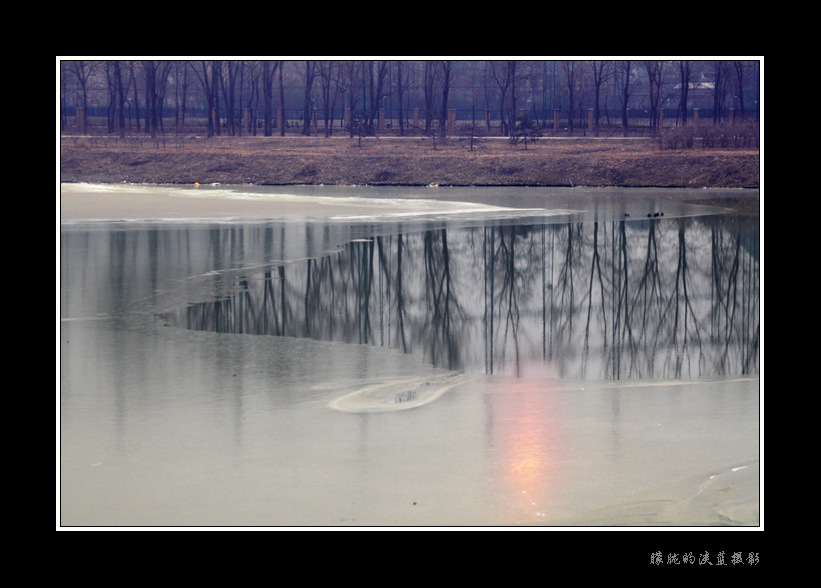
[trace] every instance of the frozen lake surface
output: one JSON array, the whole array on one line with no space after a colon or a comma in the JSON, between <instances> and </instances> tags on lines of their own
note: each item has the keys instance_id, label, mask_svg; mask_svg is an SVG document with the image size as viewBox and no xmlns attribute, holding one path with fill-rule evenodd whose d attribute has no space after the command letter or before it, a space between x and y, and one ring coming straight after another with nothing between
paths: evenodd
<instances>
[{"instance_id":1,"label":"frozen lake surface","mask_svg":"<svg viewBox=\"0 0 821 588\"><path fill-rule=\"evenodd\" d=\"M586 189L165 186L63 184L61 190L59 269L59 523L64 526L760 526L761 397L759 377L759 225L706 203L706 191Z\"/></svg>"}]
</instances>

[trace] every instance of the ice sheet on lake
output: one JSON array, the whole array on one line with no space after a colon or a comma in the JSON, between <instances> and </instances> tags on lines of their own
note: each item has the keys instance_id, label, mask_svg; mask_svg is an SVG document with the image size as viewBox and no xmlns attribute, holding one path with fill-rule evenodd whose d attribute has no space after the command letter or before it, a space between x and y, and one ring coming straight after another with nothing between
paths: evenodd
<instances>
[{"instance_id":1,"label":"ice sheet on lake","mask_svg":"<svg viewBox=\"0 0 821 588\"><path fill-rule=\"evenodd\" d=\"M647 527L728 526L758 526L760 518L759 487L760 479L760 464L758 458L752 458L743 463L715 473L685 478L674 483L633 496L633 500L615 503L574 517L572 521L563 521L562 524L608 527L615 526Z\"/></svg>"},{"instance_id":2,"label":"ice sheet on lake","mask_svg":"<svg viewBox=\"0 0 821 588\"><path fill-rule=\"evenodd\" d=\"M549 216L573 214L582 211L561 209L548 211L544 208L526 208L506 207L489 204L448 200L439 200L431 198L381 197L354 195L328 196L281 191L261 191L237 189L212 188L206 190L174 189L168 191L168 196L205 198L230 201L249 201L287 206L290 211L298 208L307 216L323 216L324 220L348 222L398 220L411 220L421 218L432 218L439 219L453 217L479 219L515 218L533 216ZM345 211L340 214L332 213L339 207L345 207ZM325 209L333 214L325 216Z\"/></svg>"},{"instance_id":3,"label":"ice sheet on lake","mask_svg":"<svg viewBox=\"0 0 821 588\"><path fill-rule=\"evenodd\" d=\"M349 188L328 199L320 187L196 187L65 185L60 207L67 206L60 237L60 516L62 525L366 526L529 525L578 526L759 525L761 389L756 355L751 377L733 377L722 358L720 375L703 374L716 340L695 348L692 333L713 332L737 315L715 315L710 308L758 308L758 244L758 231L738 230L738 222L673 224L671 218L706 213L707 207L659 199L665 220L641 220L655 202L655 191L615 198L621 191L494 189L498 199L468 206L478 216L511 214L542 206L547 212L587 205L584 223L609 219L613 226L573 223L551 216L544 231L489 228L447 234L448 272L444 273L444 241L436 236L426 245L422 231L458 224L469 190ZM328 316L325 310L344 299L354 334L360 325L395 327L397 314L362 314L358 292L371 292L372 311L388 308L378 303L396 301L394 281L377 279L398 275L399 250L403 257L404 310L422 326L433 287L454 286L454 316L473 318L455 340L477 342L475 377L431 364L423 342L405 353L376 339L318 340L293 328ZM647 242L665 270L654 269L659 303L677 300L678 265L687 252L687 326L703 315L707 331L667 329L667 314L653 323L653 304L613 316L611 302L643 281ZM517 342L536 341L530 377L513 377L510 358L486 375L484 348L512 356L501 328L485 331L483 317L506 318L515 310ZM570 380L599 374L586 332L564 326L583 309L601 309L601 347L630 369L609 372L639 380ZM623 283L574 289L562 306L542 297L552 292L547 280L565 266L573 284L601 259L602 267L624 267ZM198 331L157 325L168 309L188 309L192 302L232 326L237 331ZM257 308L277 310L289 322L262 322L283 336L254 336L245 327ZM668 380L659 365L694 349L693 376ZM612 326L631 323L651 328L640 346L632 338L615 347ZM734 358L746 358L747 341L758 342L758 314L748 312ZM384 214L384 222L317 222L328 216L357 215L372 210ZM515 306L506 304L484 275L516 285ZM562 336L549 348L551 367L543 370L542 325ZM518 244L485 266L484 239L497 244ZM743 253L743 270L716 282L715 263L728 267ZM397 238L364 247L360 241L403 232L402 249ZM81 218L137 220L124 232L125 223L82 223ZM345 243L326 266L308 264ZM717 283L740 298L712 298ZM672 345L660 355L659 337L669 332ZM572 244L573 263L557 261ZM425 214L441 213L444 220L429 223ZM386 327L386 342L403 341ZM553 369L562 356L572 369ZM437 269L426 287L425 270Z\"/></svg>"},{"instance_id":4,"label":"ice sheet on lake","mask_svg":"<svg viewBox=\"0 0 821 588\"><path fill-rule=\"evenodd\" d=\"M253 219L304 219L321 218L326 222L354 222L436 220L486 220L567 215L582 212L565 208L521 207L439 198L439 193L426 194L425 189L396 191L383 190L373 194L342 188L332 191L316 189L282 188L251 186L162 186L122 184L62 184L61 189L61 221L65 224L78 221L98 220L183 222L202 221L238 222Z\"/></svg>"}]
</instances>

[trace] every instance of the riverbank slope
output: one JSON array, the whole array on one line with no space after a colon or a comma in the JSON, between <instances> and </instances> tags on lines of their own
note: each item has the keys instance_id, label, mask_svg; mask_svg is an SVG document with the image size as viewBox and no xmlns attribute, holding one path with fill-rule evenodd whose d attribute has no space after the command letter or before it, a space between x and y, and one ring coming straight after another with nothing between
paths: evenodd
<instances>
[{"instance_id":1,"label":"riverbank slope","mask_svg":"<svg viewBox=\"0 0 821 588\"><path fill-rule=\"evenodd\" d=\"M472 143L467 139L389 138L350 139L346 137L219 137L168 136L155 139L141 136L124 138L89 136L60 138L60 182L205 183L286 185L290 184L514 186L574 186L759 188L760 167L759 149L663 149L650 139L594 138L544 138L525 145L512 145L504 138L486 139Z\"/></svg>"}]
</instances>

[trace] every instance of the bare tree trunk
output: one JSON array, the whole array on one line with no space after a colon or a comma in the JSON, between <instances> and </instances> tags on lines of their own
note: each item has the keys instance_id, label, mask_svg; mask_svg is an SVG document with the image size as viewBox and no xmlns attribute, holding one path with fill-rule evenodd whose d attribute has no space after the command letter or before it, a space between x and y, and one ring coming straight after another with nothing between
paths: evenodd
<instances>
[{"instance_id":1,"label":"bare tree trunk","mask_svg":"<svg viewBox=\"0 0 821 588\"><path fill-rule=\"evenodd\" d=\"M741 118L745 118L744 88L744 61L734 61L733 64L736 74L737 88L737 115Z\"/></svg>"},{"instance_id":2,"label":"bare tree trunk","mask_svg":"<svg viewBox=\"0 0 821 588\"><path fill-rule=\"evenodd\" d=\"M203 94L206 101L206 106L207 136L211 137L215 134L219 134L219 119L218 96L217 90L218 86L218 70L220 66L220 62L216 61L198 61L199 68L192 62L192 68L198 78L203 89Z\"/></svg>"},{"instance_id":3,"label":"bare tree trunk","mask_svg":"<svg viewBox=\"0 0 821 588\"><path fill-rule=\"evenodd\" d=\"M651 128L655 130L658 126L659 111L661 95L663 61L646 61L644 63L648 79L648 92L651 120Z\"/></svg>"},{"instance_id":4,"label":"bare tree trunk","mask_svg":"<svg viewBox=\"0 0 821 588\"><path fill-rule=\"evenodd\" d=\"M442 64L443 78L442 82L443 86L442 93L442 101L440 113L440 133L443 139L445 138L447 130L448 108L448 99L450 83L450 80L452 61L443 61Z\"/></svg>"},{"instance_id":5,"label":"bare tree trunk","mask_svg":"<svg viewBox=\"0 0 821 588\"><path fill-rule=\"evenodd\" d=\"M630 93L631 61L623 61L624 80L622 87L622 102L621 107L623 132L624 136L628 136L629 116L629 109L628 105L629 101Z\"/></svg>"},{"instance_id":6,"label":"bare tree trunk","mask_svg":"<svg viewBox=\"0 0 821 588\"><path fill-rule=\"evenodd\" d=\"M187 105L188 87L188 63L183 61L181 62L175 62L176 66L175 103L180 117L177 121L178 129L184 128Z\"/></svg>"},{"instance_id":7,"label":"bare tree trunk","mask_svg":"<svg viewBox=\"0 0 821 588\"><path fill-rule=\"evenodd\" d=\"M725 63L720 60L715 62L714 71L713 115L713 124L719 124L723 110L725 104L726 86Z\"/></svg>"},{"instance_id":8,"label":"bare tree trunk","mask_svg":"<svg viewBox=\"0 0 821 588\"><path fill-rule=\"evenodd\" d=\"M434 87L436 68L436 62L425 61L424 68L424 89L425 111L425 136L430 135L432 123L432 115L434 108Z\"/></svg>"},{"instance_id":9,"label":"bare tree trunk","mask_svg":"<svg viewBox=\"0 0 821 588\"><path fill-rule=\"evenodd\" d=\"M680 72L680 84L681 88L680 93L679 110L679 114L682 124L685 124L687 120L687 115L688 95L690 80L692 65L691 61L683 60L679 62Z\"/></svg>"},{"instance_id":10,"label":"bare tree trunk","mask_svg":"<svg viewBox=\"0 0 821 588\"><path fill-rule=\"evenodd\" d=\"M279 81L280 103L280 120L279 124L280 128L280 135L284 137L285 135L286 120L287 120L285 109L285 99L283 79L284 62L281 61L279 65Z\"/></svg>"},{"instance_id":11,"label":"bare tree trunk","mask_svg":"<svg viewBox=\"0 0 821 588\"><path fill-rule=\"evenodd\" d=\"M145 79L145 133L155 138L157 134L157 101L156 78L156 63L150 59L142 61Z\"/></svg>"},{"instance_id":12,"label":"bare tree trunk","mask_svg":"<svg viewBox=\"0 0 821 588\"><path fill-rule=\"evenodd\" d=\"M573 135L574 125L574 115L577 99L577 63L574 61L563 61L562 65L564 69L567 87L567 94L568 102L567 106L569 134Z\"/></svg>"},{"instance_id":13,"label":"bare tree trunk","mask_svg":"<svg viewBox=\"0 0 821 588\"><path fill-rule=\"evenodd\" d=\"M333 60L319 61L318 65L321 87L322 107L323 111L324 131L325 137L330 137L332 133L333 123L333 114L338 94L338 81L336 73L337 69Z\"/></svg>"},{"instance_id":14,"label":"bare tree trunk","mask_svg":"<svg viewBox=\"0 0 821 588\"><path fill-rule=\"evenodd\" d=\"M212 61L212 71L211 69L212 78L210 87L212 94L213 113L208 112L213 130L214 134L221 135L221 119L219 103L219 86L220 86L222 63L221 61Z\"/></svg>"},{"instance_id":15,"label":"bare tree trunk","mask_svg":"<svg viewBox=\"0 0 821 588\"><path fill-rule=\"evenodd\" d=\"M227 61L225 67L226 76L220 76L220 85L222 92L226 113L226 122L228 134L231 136L235 135L236 129L236 79L238 64L236 61Z\"/></svg>"},{"instance_id":16,"label":"bare tree trunk","mask_svg":"<svg viewBox=\"0 0 821 588\"><path fill-rule=\"evenodd\" d=\"M302 134L306 136L311 135L312 109L313 109L312 88L316 70L316 62L308 59L305 63L306 68L305 79L305 88L303 110L303 127Z\"/></svg>"},{"instance_id":17,"label":"bare tree trunk","mask_svg":"<svg viewBox=\"0 0 821 588\"><path fill-rule=\"evenodd\" d=\"M404 123L403 101L404 97L404 90L402 76L402 62L400 59L397 63L397 89L398 111L399 136L405 136Z\"/></svg>"},{"instance_id":18,"label":"bare tree trunk","mask_svg":"<svg viewBox=\"0 0 821 588\"><path fill-rule=\"evenodd\" d=\"M114 73L114 81L116 90L117 110L117 115L118 133L119 137L124 138L125 136L125 90L123 85L121 68L119 61L115 60L113 63Z\"/></svg>"},{"instance_id":19,"label":"bare tree trunk","mask_svg":"<svg viewBox=\"0 0 821 588\"><path fill-rule=\"evenodd\" d=\"M599 136L600 112L600 98L602 86L609 74L608 66L609 62L607 61L593 61L592 66L594 86L594 114L595 136Z\"/></svg>"},{"instance_id":20,"label":"bare tree trunk","mask_svg":"<svg viewBox=\"0 0 821 588\"><path fill-rule=\"evenodd\" d=\"M277 62L273 62L267 60L263 62L263 80L262 84L263 96L263 130L264 136L271 136L272 132L273 98L273 77L276 71L277 66Z\"/></svg>"}]
</instances>

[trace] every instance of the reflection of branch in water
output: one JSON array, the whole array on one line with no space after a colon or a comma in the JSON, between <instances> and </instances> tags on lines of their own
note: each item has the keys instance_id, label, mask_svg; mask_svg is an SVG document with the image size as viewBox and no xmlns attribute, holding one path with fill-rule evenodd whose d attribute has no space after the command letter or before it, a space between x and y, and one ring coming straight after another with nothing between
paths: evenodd
<instances>
[{"instance_id":1,"label":"reflection of branch in water","mask_svg":"<svg viewBox=\"0 0 821 588\"><path fill-rule=\"evenodd\" d=\"M428 341L431 359L444 358L444 365L450 369L459 367L458 339L454 332L454 314L460 314L459 304L454 292L451 273L451 262L446 229L426 232L423 239L425 270L425 287L427 310L426 327L429 331Z\"/></svg>"},{"instance_id":2,"label":"reflection of branch in water","mask_svg":"<svg viewBox=\"0 0 821 588\"><path fill-rule=\"evenodd\" d=\"M270 270L264 271L263 290L263 295L261 312L258 314L259 318L256 328L258 333L262 334L281 335L282 333L275 299L274 284L272 274Z\"/></svg>"},{"instance_id":3,"label":"reflection of branch in water","mask_svg":"<svg viewBox=\"0 0 821 588\"><path fill-rule=\"evenodd\" d=\"M578 302L576 298L574 273L582 268L576 264L581 260L582 232L582 223L568 224L563 226L566 230L565 237L564 258L560 265L557 280L558 285L554 284L554 291L557 296L554 300L560 311L554 314L554 329L556 342L564 348L572 345L572 341L574 329L574 320L577 310Z\"/></svg>"},{"instance_id":4,"label":"reflection of branch in water","mask_svg":"<svg viewBox=\"0 0 821 588\"><path fill-rule=\"evenodd\" d=\"M668 361L674 361L673 374L679 378L682 374L682 366L685 359L689 361L689 323L692 318L696 346L699 352L698 373L701 373L703 353L700 330L688 288L689 267L687 261L687 250L685 234L685 219L678 219L678 251L675 280L675 284L671 297L670 303L674 308L674 320L671 344L668 349ZM681 346L678 345L678 334L680 324L683 332ZM683 309L681 300L683 297Z\"/></svg>"},{"instance_id":5,"label":"reflection of branch in water","mask_svg":"<svg viewBox=\"0 0 821 588\"><path fill-rule=\"evenodd\" d=\"M606 299L605 290L601 269L598 245L599 223L594 221L593 235L592 256L590 267L589 284L587 293L588 301L588 305L587 320L585 328L583 351L583 373L584 373L586 361L589 353L589 343L591 320L593 312L593 299L594 275L598 273L598 279L602 303L600 308L602 316L603 332L603 353L607 355L607 325L605 307L604 303Z\"/></svg>"},{"instance_id":6,"label":"reflection of branch in water","mask_svg":"<svg viewBox=\"0 0 821 588\"><path fill-rule=\"evenodd\" d=\"M638 286L631 305L631 315L638 307L640 320L637 343L645 354L648 373L632 372L627 377L654 376L655 353L660 335L659 327L663 320L663 298L662 287L659 270L659 256L657 238L657 221L650 221L647 237L645 259ZM638 363L632 363L631 367L638 367ZM654 316L650 313L654 310L657 311ZM653 317L652 331L650 321Z\"/></svg>"},{"instance_id":7,"label":"reflection of branch in water","mask_svg":"<svg viewBox=\"0 0 821 588\"><path fill-rule=\"evenodd\" d=\"M372 239L364 242L349 243L347 247L351 260L350 267L351 277L355 295L355 323L357 328L358 344L373 343L371 336L372 332L371 325L370 307L373 283L373 261L374 249Z\"/></svg>"},{"instance_id":8,"label":"reflection of branch in water","mask_svg":"<svg viewBox=\"0 0 821 588\"><path fill-rule=\"evenodd\" d=\"M547 319L548 311L546 294L545 239L544 227L514 226L484 228L482 248L484 284L483 295L483 317L485 352L485 368L487 373L493 373L507 364L508 352L512 353L512 366L515 373L520 375L523 361L540 356L538 350L540 344L542 359L547 354ZM541 338L530 331L539 322L526 322L526 328L522 328L522 317L532 315L541 311Z\"/></svg>"},{"instance_id":9,"label":"reflection of branch in water","mask_svg":"<svg viewBox=\"0 0 821 588\"><path fill-rule=\"evenodd\" d=\"M548 357L547 334L548 311L547 300L547 293L548 277L547 270L548 260L546 238L546 228L543 224L540 231L541 237L541 303L542 325L542 361L546 362ZM551 264L551 273L550 278L552 296L552 262ZM552 238L550 251L552 255ZM551 238L553 233L551 231Z\"/></svg>"},{"instance_id":10,"label":"reflection of branch in water","mask_svg":"<svg viewBox=\"0 0 821 588\"><path fill-rule=\"evenodd\" d=\"M285 268L282 266L278 266L278 273L280 288L280 334L285 335L291 334L289 330L290 319L291 311L286 290L287 283L285 277Z\"/></svg>"},{"instance_id":11,"label":"reflection of branch in water","mask_svg":"<svg viewBox=\"0 0 821 588\"><path fill-rule=\"evenodd\" d=\"M756 371L758 359L757 260L739 238L704 221L663 219L659 221L557 224L536 227L502 226L428 231L352 242L330 255L260 269L258 276L248 273L232 282L239 239L216 235L210 243L223 258L212 262L226 270L206 274L199 280L200 294L215 298L189 306L184 324L191 328L304 337L394 347L405 352L420 352L435 365L454 368L475 366L492 374L508 368L513 376L532 363L544 363L563 377L619 378L654 376L682 377ZM585 321L573 319L584 308Z\"/></svg>"},{"instance_id":12,"label":"reflection of branch in water","mask_svg":"<svg viewBox=\"0 0 821 588\"><path fill-rule=\"evenodd\" d=\"M386 257L384 247L384 237L378 235L375 239L376 243L376 252L379 271L378 270L379 285L377 289L379 293L379 322L380 346L386 346L385 331L385 325L386 321L385 310L385 301L389 306L392 288L391 281L391 276Z\"/></svg>"},{"instance_id":13,"label":"reflection of branch in water","mask_svg":"<svg viewBox=\"0 0 821 588\"><path fill-rule=\"evenodd\" d=\"M757 366L759 331L758 302L758 264L753 262L754 245L748 243L749 238L734 226L731 233L712 227L712 275L713 301L711 317L711 339L720 342L720 350L716 359L716 368L719 374L729 370L732 363L731 352L735 350L740 354L739 360L745 373L750 373ZM750 253L744 253L749 248Z\"/></svg>"},{"instance_id":14,"label":"reflection of branch in water","mask_svg":"<svg viewBox=\"0 0 821 588\"><path fill-rule=\"evenodd\" d=\"M502 284L500 294L500 306L504 303L505 326L502 347L502 361L506 360L504 356L508 341L509 334L514 348L514 363L517 377L519 375L520 365L519 337L518 333L519 319L515 262L515 254L516 236L514 231L500 229L500 255L502 271Z\"/></svg>"},{"instance_id":15,"label":"reflection of branch in water","mask_svg":"<svg viewBox=\"0 0 821 588\"><path fill-rule=\"evenodd\" d=\"M483 323L484 331L483 335L485 368L485 372L489 374L495 373L493 363L494 351L493 347L494 341L494 320L493 301L495 293L495 230L491 227L484 227L483 250L483 266L484 285L483 292Z\"/></svg>"},{"instance_id":16,"label":"reflection of branch in water","mask_svg":"<svg viewBox=\"0 0 821 588\"><path fill-rule=\"evenodd\" d=\"M401 344L400 347L404 353L408 351L405 333L406 309L404 286L403 281L403 252L404 248L403 243L403 237L400 233L397 237L397 245L396 256L397 260L396 281L396 300L397 307L396 311L398 324L398 331L397 335Z\"/></svg>"},{"instance_id":17,"label":"reflection of branch in water","mask_svg":"<svg viewBox=\"0 0 821 588\"><path fill-rule=\"evenodd\" d=\"M634 357L635 343L633 339L630 309L628 304L629 296L629 260L627 244L626 223L622 222L617 223L618 231L613 230L613 238L611 259L612 291L612 317L613 325L611 330L613 339L610 353L605 356L609 366L608 375L615 379L621 378L622 350L626 347L630 356Z\"/></svg>"}]
</instances>

